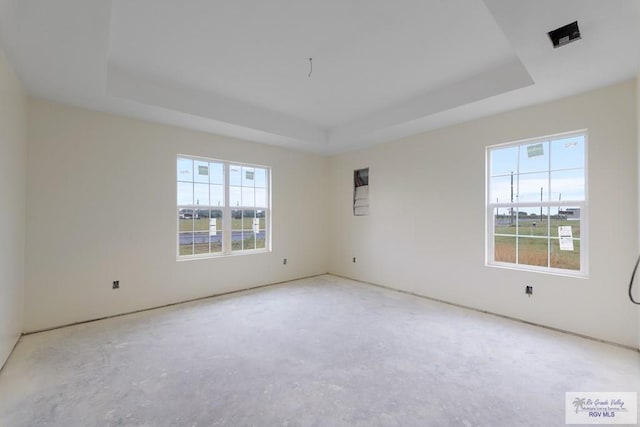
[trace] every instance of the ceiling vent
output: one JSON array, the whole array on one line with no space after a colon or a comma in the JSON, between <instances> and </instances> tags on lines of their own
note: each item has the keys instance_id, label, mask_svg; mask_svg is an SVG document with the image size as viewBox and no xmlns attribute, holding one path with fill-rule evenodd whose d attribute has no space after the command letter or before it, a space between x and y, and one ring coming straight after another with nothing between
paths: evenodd
<instances>
[{"instance_id":1,"label":"ceiling vent","mask_svg":"<svg viewBox=\"0 0 640 427\"><path fill-rule=\"evenodd\" d=\"M581 36L577 21L574 22L561 27L547 33L548 34L553 44L553 47L556 48L561 47L574 41L581 39Z\"/></svg>"}]
</instances>

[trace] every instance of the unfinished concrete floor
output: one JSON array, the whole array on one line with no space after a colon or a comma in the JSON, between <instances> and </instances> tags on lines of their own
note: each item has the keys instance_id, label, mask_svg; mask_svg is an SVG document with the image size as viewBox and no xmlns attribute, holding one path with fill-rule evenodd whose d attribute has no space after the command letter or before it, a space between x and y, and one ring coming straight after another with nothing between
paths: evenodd
<instances>
[{"instance_id":1,"label":"unfinished concrete floor","mask_svg":"<svg viewBox=\"0 0 640 427\"><path fill-rule=\"evenodd\" d=\"M564 395L566 391L640 391L640 354L632 351L331 276L322 276L264 288L65 328L23 337L0 374L0 426L357 426L562 426L565 420Z\"/></svg>"}]
</instances>

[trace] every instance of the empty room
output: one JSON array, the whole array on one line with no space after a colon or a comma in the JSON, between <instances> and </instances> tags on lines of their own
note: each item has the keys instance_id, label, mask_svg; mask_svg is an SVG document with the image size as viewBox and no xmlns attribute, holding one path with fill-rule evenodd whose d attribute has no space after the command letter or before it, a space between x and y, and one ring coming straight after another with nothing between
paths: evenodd
<instances>
[{"instance_id":1,"label":"empty room","mask_svg":"<svg viewBox=\"0 0 640 427\"><path fill-rule=\"evenodd\" d=\"M1 0L0 13L0 427L65 426L549 426L603 424L638 425L640 378L640 249L640 2L636 0L423 0L227 1L215 0Z\"/></svg>"}]
</instances>

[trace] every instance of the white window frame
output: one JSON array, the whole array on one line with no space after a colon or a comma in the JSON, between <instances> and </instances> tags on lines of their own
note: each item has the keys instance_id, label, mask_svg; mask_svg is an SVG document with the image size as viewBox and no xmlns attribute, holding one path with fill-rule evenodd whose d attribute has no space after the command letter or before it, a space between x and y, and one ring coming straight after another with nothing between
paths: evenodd
<instances>
[{"instance_id":1,"label":"white window frame","mask_svg":"<svg viewBox=\"0 0 640 427\"><path fill-rule=\"evenodd\" d=\"M485 221L486 226L485 239L486 244L485 265L487 266L575 277L588 278L588 255L589 251L588 234L588 136L587 129L582 130L556 134L494 145L486 147L486 171L485 176L486 180L485 195L486 204ZM505 203L497 203L491 200L490 188L491 174L491 151L497 149L502 149L517 146L526 146L571 137L574 136L584 136L584 200L570 200L533 202L529 201L521 202L517 200ZM580 270L574 270L550 267L551 257L551 244L548 245L548 266L546 267L515 263L495 261L495 233L494 208L506 209L519 207L527 208L538 207L549 209L553 207L562 208L576 207L580 208L580 238L575 240L580 240ZM549 155L549 166L545 172L548 174L563 170L551 170L551 155ZM550 226L546 237L549 243L555 238L550 236ZM516 233L513 237L518 236L518 221L516 221ZM516 254L518 254L518 241L516 237ZM514 174L519 173L519 155L517 169Z\"/></svg>"},{"instance_id":2,"label":"white window frame","mask_svg":"<svg viewBox=\"0 0 640 427\"><path fill-rule=\"evenodd\" d=\"M222 164L224 172L224 206L204 205L181 205L176 202L176 257L178 261L213 258L231 256L271 252L272 248L271 239L271 202L271 170L270 166L196 156L185 154L176 154L176 161L181 158L197 161L213 162ZM180 255L180 209L222 209L222 252ZM241 206L230 206L230 169L231 165L235 166L265 169L266 173L265 181L266 187L266 201L267 207ZM237 209L257 211L261 210L265 211L265 248L232 250L232 211ZM176 179L176 186L174 194L178 193L177 183L180 182Z\"/></svg>"}]
</instances>

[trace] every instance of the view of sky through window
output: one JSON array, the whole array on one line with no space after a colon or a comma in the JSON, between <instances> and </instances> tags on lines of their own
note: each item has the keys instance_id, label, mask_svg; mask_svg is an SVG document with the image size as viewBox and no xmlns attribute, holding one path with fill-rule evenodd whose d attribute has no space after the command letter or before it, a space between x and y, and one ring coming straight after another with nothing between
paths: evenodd
<instances>
[{"instance_id":1,"label":"view of sky through window","mask_svg":"<svg viewBox=\"0 0 640 427\"><path fill-rule=\"evenodd\" d=\"M490 201L497 203L584 200L585 196L585 180L584 176L585 158L585 139L584 134L567 138L491 150L490 166L491 164ZM533 146L541 146L541 149L529 150Z\"/></svg>"}]
</instances>

